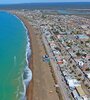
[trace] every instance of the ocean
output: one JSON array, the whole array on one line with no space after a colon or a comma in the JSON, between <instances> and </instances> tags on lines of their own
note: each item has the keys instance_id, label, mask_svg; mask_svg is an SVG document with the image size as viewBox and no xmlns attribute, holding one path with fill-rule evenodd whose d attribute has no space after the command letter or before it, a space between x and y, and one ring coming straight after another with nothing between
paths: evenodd
<instances>
[{"instance_id":1,"label":"ocean","mask_svg":"<svg viewBox=\"0 0 90 100\"><path fill-rule=\"evenodd\" d=\"M32 77L32 75L31 71L28 67L28 58L31 54L30 45L30 41L28 37L28 31L22 21L14 15L11 14L6 12L0 12L0 100L25 100L26 98L25 93L26 95L26 86L28 86L28 84Z\"/></svg>"},{"instance_id":2,"label":"ocean","mask_svg":"<svg viewBox=\"0 0 90 100\"><path fill-rule=\"evenodd\" d=\"M54 10L60 10L73 9L90 9L90 2L55 2L53 3L30 3L16 4L11 4L5 5L1 4L0 7L0 9L28 9L32 10L37 9L42 9L40 10L44 9L45 11L45 9Z\"/></svg>"},{"instance_id":3,"label":"ocean","mask_svg":"<svg viewBox=\"0 0 90 100\"><path fill-rule=\"evenodd\" d=\"M30 3L16 4L10 4L4 5L6 4L0 4L0 9L5 9L3 10L7 9L5 10L9 9L10 10L14 9L15 11L15 9L19 10L23 9L30 10L49 10L51 13L52 11L58 14L69 15L75 14L76 15L90 15L90 2L55 2L53 3Z\"/></svg>"}]
</instances>

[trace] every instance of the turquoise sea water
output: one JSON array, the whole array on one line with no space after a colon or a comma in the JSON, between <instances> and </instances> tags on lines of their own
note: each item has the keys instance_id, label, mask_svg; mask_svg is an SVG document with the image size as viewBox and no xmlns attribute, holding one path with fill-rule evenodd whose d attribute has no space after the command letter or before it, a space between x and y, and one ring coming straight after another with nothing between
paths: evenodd
<instances>
[{"instance_id":1,"label":"turquoise sea water","mask_svg":"<svg viewBox=\"0 0 90 100\"><path fill-rule=\"evenodd\" d=\"M13 15L10 14L5 12L0 12L0 100L24 100L23 96L25 93L25 85L24 87L25 79L23 82L23 72L26 71L28 72L28 67L25 71L25 69L28 63L26 60L27 60L26 57L28 53L26 53L26 47L28 52L28 50L27 46L29 47L29 44L27 45L27 37L26 30L24 26L20 20ZM29 76L31 74L27 74L28 77Z\"/></svg>"}]
</instances>

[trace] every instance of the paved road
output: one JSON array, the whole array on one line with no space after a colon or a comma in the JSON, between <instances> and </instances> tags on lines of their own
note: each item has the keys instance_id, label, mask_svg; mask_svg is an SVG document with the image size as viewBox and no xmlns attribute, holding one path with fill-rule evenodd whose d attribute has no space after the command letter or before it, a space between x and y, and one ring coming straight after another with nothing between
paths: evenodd
<instances>
[{"instance_id":1,"label":"paved road","mask_svg":"<svg viewBox=\"0 0 90 100\"><path fill-rule=\"evenodd\" d=\"M68 91L66 89L65 83L61 80L63 80L62 75L62 73L58 70L56 69L59 67L57 63L57 61L52 61L54 60L50 59L51 64L53 68L57 81L62 95L63 100L71 100L68 95ZM51 53L51 49L49 45L48 44L47 38L46 40L44 33L42 36L44 44L46 48L47 52L49 56L49 57L53 58L54 57L52 51Z\"/></svg>"}]
</instances>

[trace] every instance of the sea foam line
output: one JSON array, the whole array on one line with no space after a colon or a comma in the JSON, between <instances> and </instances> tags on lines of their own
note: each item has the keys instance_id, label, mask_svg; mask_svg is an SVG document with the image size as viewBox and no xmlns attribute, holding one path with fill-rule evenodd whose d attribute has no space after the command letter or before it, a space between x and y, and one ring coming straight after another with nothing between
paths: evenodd
<instances>
[{"instance_id":1,"label":"sea foam line","mask_svg":"<svg viewBox=\"0 0 90 100\"><path fill-rule=\"evenodd\" d=\"M14 15L19 21L20 19L20 21L25 29L26 30L27 40L26 53L26 61L27 65L26 66L23 74L22 75L23 84L24 88L24 91L23 91L21 100L26 100L26 88L27 88L29 84L32 79L32 73L29 67L29 62L30 58L29 60L31 54L30 43L29 34L28 30L23 22L20 18L15 15ZM23 77L24 75L25 73L27 77L25 78Z\"/></svg>"}]
</instances>

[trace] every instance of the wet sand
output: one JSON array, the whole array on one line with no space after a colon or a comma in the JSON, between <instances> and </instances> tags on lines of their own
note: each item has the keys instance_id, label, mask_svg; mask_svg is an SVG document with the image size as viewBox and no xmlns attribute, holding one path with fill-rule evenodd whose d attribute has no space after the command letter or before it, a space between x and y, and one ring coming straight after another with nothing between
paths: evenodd
<instances>
[{"instance_id":1,"label":"wet sand","mask_svg":"<svg viewBox=\"0 0 90 100\"><path fill-rule=\"evenodd\" d=\"M42 61L42 56L46 54L44 46L43 47L41 36L38 30L32 27L27 19L22 16L18 15L17 15L24 23L26 26L29 32L30 40L31 44L30 42L31 45L32 55L30 59L30 68L32 71L33 76L32 81L31 81L29 86L27 90L27 100L59 100L58 94L56 92L56 88L53 86L55 85L54 80L52 76L52 75L49 64L46 63Z\"/></svg>"}]
</instances>

